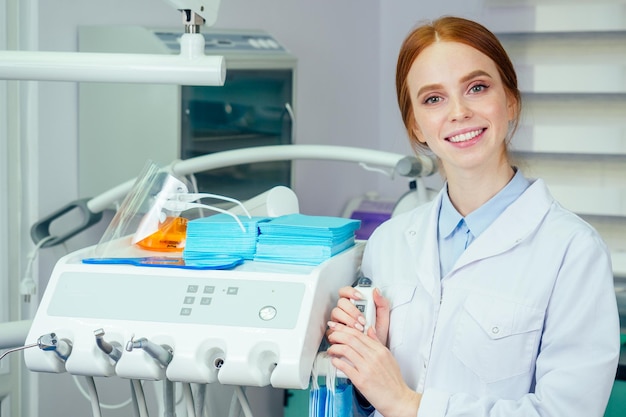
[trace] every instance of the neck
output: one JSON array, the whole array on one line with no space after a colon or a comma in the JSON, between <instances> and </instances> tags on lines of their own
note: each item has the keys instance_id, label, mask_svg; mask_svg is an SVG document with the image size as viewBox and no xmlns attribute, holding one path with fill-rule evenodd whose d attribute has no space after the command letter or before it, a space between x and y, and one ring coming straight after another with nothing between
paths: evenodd
<instances>
[{"instance_id":1,"label":"neck","mask_svg":"<svg viewBox=\"0 0 626 417\"><path fill-rule=\"evenodd\" d=\"M484 170L476 172L465 172L461 175L448 176L448 194L452 203L462 216L466 216L480 207L506 186L516 173L508 163L500 165L496 170Z\"/></svg>"}]
</instances>

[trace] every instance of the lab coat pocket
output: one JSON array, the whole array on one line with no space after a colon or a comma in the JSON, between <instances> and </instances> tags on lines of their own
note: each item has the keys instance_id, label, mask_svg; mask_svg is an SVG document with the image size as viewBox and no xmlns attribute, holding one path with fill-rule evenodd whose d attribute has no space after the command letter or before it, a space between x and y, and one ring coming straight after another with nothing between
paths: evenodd
<instances>
[{"instance_id":1,"label":"lab coat pocket","mask_svg":"<svg viewBox=\"0 0 626 417\"><path fill-rule=\"evenodd\" d=\"M538 309L495 297L479 295L470 295L466 301L459 318L453 349L455 356L487 384L529 372L534 363L544 318L544 311Z\"/></svg>"},{"instance_id":2,"label":"lab coat pocket","mask_svg":"<svg viewBox=\"0 0 626 417\"><path fill-rule=\"evenodd\" d=\"M383 295L390 301L390 325L388 343L391 350L400 345L403 341L406 328L411 301L415 295L416 286L408 284L397 284L382 288Z\"/></svg>"}]
</instances>

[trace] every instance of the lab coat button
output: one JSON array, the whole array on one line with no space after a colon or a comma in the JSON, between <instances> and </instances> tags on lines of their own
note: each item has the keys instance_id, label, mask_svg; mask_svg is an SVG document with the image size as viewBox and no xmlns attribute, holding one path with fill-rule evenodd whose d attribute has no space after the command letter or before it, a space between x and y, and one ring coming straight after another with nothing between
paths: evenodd
<instances>
[{"instance_id":1,"label":"lab coat button","mask_svg":"<svg viewBox=\"0 0 626 417\"><path fill-rule=\"evenodd\" d=\"M498 334L499 332L499 328L496 326L494 326L491 330L492 333L494 334Z\"/></svg>"},{"instance_id":2,"label":"lab coat button","mask_svg":"<svg viewBox=\"0 0 626 417\"><path fill-rule=\"evenodd\" d=\"M409 230L409 235L414 236L416 235L416 231L412 230L410 232Z\"/></svg>"}]
</instances>

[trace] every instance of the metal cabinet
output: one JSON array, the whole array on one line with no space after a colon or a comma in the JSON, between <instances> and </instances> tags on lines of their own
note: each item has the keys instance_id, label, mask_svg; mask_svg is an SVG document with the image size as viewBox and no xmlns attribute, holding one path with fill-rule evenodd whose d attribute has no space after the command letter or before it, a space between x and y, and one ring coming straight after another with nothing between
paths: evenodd
<instances>
[{"instance_id":1,"label":"metal cabinet","mask_svg":"<svg viewBox=\"0 0 626 417\"><path fill-rule=\"evenodd\" d=\"M82 83L79 87L79 177L79 197L92 197L136 176L148 160L164 166L178 159L184 159L220 151L254 146L292 144L296 77L296 58L273 38L263 31L204 30L206 55L224 55L227 73L224 87ZM100 52L178 54L180 49L178 38L183 34L179 30L130 26L84 26L79 29L79 51ZM198 191L227 195L235 198L246 199L277 185L291 186L291 161L250 164L196 174Z\"/></svg>"}]
</instances>

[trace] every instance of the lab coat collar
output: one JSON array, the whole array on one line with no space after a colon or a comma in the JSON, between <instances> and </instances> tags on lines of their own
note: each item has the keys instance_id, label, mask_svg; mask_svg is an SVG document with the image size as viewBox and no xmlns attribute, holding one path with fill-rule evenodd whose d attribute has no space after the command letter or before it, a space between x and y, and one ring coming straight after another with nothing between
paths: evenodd
<instances>
[{"instance_id":1,"label":"lab coat collar","mask_svg":"<svg viewBox=\"0 0 626 417\"><path fill-rule=\"evenodd\" d=\"M457 261L451 272L477 260L497 255L506 251L517 245L530 236L539 226L548 212L554 200L542 179L531 180L531 184L522 195L505 210L463 253Z\"/></svg>"},{"instance_id":2,"label":"lab coat collar","mask_svg":"<svg viewBox=\"0 0 626 417\"><path fill-rule=\"evenodd\" d=\"M417 275L421 284L428 293L434 298L439 298L440 282L439 254L437 240L438 218L443 196L446 191L446 187L443 187L438 194L432 201L421 207L413 211L405 235L405 239L410 248L410 253L415 254L412 260ZM422 211L427 210L426 216Z\"/></svg>"},{"instance_id":3,"label":"lab coat collar","mask_svg":"<svg viewBox=\"0 0 626 417\"><path fill-rule=\"evenodd\" d=\"M442 193L441 206L439 216L437 220L438 222L438 234L441 239L448 238L455 230L459 225L460 222L464 220L463 216L456 210L451 201L447 192L447 183L443 186L446 192Z\"/></svg>"}]
</instances>

